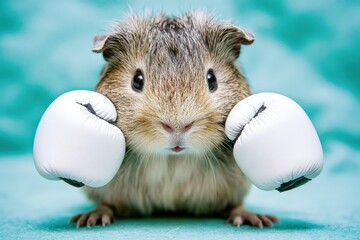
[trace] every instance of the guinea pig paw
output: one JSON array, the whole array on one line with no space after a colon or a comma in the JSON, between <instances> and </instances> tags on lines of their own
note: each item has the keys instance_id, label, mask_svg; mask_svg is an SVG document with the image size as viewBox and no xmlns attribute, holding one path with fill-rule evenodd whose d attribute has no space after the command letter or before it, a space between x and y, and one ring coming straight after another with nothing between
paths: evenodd
<instances>
[{"instance_id":1,"label":"guinea pig paw","mask_svg":"<svg viewBox=\"0 0 360 240\"><path fill-rule=\"evenodd\" d=\"M89 212L85 213L78 214L72 217L70 220L71 224L76 222L76 227L78 228L87 226L86 227L90 228L94 226L99 225L104 226L109 225L115 222L114 214L112 209L106 206L101 206Z\"/></svg>"},{"instance_id":2,"label":"guinea pig paw","mask_svg":"<svg viewBox=\"0 0 360 240\"><path fill-rule=\"evenodd\" d=\"M259 214L248 211L242 206L238 206L232 210L229 217L226 222L235 226L239 227L246 224L248 225L255 226L259 228L267 227L271 227L273 222L277 222L280 220L276 217L271 215L267 215Z\"/></svg>"},{"instance_id":3,"label":"guinea pig paw","mask_svg":"<svg viewBox=\"0 0 360 240\"><path fill-rule=\"evenodd\" d=\"M234 217L229 218L231 217L229 217L226 222L228 223L226 224L231 224L235 226L240 227L242 224L243 226L244 220L241 216L236 216Z\"/></svg>"}]
</instances>

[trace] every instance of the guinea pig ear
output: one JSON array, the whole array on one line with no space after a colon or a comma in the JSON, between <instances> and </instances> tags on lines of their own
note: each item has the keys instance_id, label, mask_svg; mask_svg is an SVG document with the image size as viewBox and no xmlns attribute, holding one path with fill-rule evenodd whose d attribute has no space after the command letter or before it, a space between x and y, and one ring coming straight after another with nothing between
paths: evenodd
<instances>
[{"instance_id":1,"label":"guinea pig ear","mask_svg":"<svg viewBox=\"0 0 360 240\"><path fill-rule=\"evenodd\" d=\"M240 35L240 40L241 44L249 45L253 43L255 40L255 35L252 33L247 31L247 30L237 27L237 30Z\"/></svg>"},{"instance_id":2,"label":"guinea pig ear","mask_svg":"<svg viewBox=\"0 0 360 240\"><path fill-rule=\"evenodd\" d=\"M111 37L112 36L108 34L106 35L96 35L93 39L93 46L92 51L96 53L102 53L105 60L108 61L111 56L113 56L113 52L109 46L110 45L109 42Z\"/></svg>"},{"instance_id":3,"label":"guinea pig ear","mask_svg":"<svg viewBox=\"0 0 360 240\"><path fill-rule=\"evenodd\" d=\"M233 26L220 30L220 37L225 45L224 47L228 49L235 59L239 58L241 46L242 44L247 45L249 45L253 43L255 39L255 35L252 33L242 28L234 26Z\"/></svg>"},{"instance_id":4,"label":"guinea pig ear","mask_svg":"<svg viewBox=\"0 0 360 240\"><path fill-rule=\"evenodd\" d=\"M253 33L249 32L242 28L235 26L231 24L227 24L221 23L223 24L215 25L216 26L209 24L210 28L206 28L205 35L205 41L210 51L215 53L214 54L230 61L235 61L239 57L240 53L241 45L248 45L254 42L255 36Z\"/></svg>"},{"instance_id":5,"label":"guinea pig ear","mask_svg":"<svg viewBox=\"0 0 360 240\"><path fill-rule=\"evenodd\" d=\"M106 43L106 42L108 39L110 35L96 35L95 37L94 35L93 42L93 46L92 51L96 53L98 53L102 52Z\"/></svg>"}]
</instances>

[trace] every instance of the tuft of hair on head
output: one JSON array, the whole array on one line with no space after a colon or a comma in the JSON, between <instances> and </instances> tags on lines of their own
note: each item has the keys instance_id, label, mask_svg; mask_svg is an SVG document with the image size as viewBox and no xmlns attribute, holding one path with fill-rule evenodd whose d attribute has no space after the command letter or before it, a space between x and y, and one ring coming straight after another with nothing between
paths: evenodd
<instances>
[{"instance_id":1,"label":"tuft of hair on head","mask_svg":"<svg viewBox=\"0 0 360 240\"><path fill-rule=\"evenodd\" d=\"M222 56L232 61L236 60L240 54L241 45L248 45L253 43L255 39L255 35L243 28L235 25L229 21L218 20L213 13L209 13L204 10L191 11L175 17L170 17L162 13L157 14L153 14L149 11L139 14L132 10L125 15L123 19L113 24L111 33L102 35L95 36L92 50L97 53L102 53L107 62L117 52L123 51L123 46L131 43L127 36L135 33L146 34L144 31L150 31L152 26L162 27L166 30L169 27L175 27L179 26L184 27L193 28L199 32L206 46L210 52L217 56ZM177 25L173 25L176 21Z\"/></svg>"},{"instance_id":2,"label":"tuft of hair on head","mask_svg":"<svg viewBox=\"0 0 360 240\"><path fill-rule=\"evenodd\" d=\"M240 54L241 45L248 45L252 44L255 40L255 35L251 32L241 27L237 26L228 20L220 20L215 17L214 13L209 13L205 11L201 10L199 11L193 11L186 14L187 17L192 20L195 27L200 30L203 36L206 45L210 51L219 56L231 56L231 61L238 58Z\"/></svg>"}]
</instances>

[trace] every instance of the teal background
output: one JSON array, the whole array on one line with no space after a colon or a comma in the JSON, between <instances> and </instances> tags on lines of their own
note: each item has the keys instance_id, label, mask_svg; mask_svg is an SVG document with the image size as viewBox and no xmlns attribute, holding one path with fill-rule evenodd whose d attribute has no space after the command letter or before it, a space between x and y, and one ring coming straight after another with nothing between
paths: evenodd
<instances>
[{"instance_id":1,"label":"teal background","mask_svg":"<svg viewBox=\"0 0 360 240\"><path fill-rule=\"evenodd\" d=\"M146 236L150 238L178 236L188 239L192 238L217 239L222 236L232 238L242 237L257 238L269 237L278 239L291 237L302 239L323 238L355 238L359 236L360 210L360 54L360 2L347 0L341 1L329 0L309 1L222 0L202 1L102 1L98 0L70 1L15 1L5 0L0 2L0 207L0 238L4 239L19 234L27 239L42 237L63 239L85 237L115 236L122 231L127 238ZM33 139L37 124L46 108L56 97L67 91L77 89L93 89L104 62L101 56L91 52L92 37L97 34L105 33L112 21L121 18L130 6L135 11L142 11L146 9L174 14L192 9L206 9L223 19L232 19L236 24L256 33L256 40L253 45L243 47L239 61L254 92L273 91L289 96L298 102L309 115L319 134L324 149L325 167L320 177L303 187L280 195L274 192L263 192L255 189L250 193L248 201L249 207L259 211L273 212L283 219L282 223L262 232L246 227L240 230L223 225L221 220L154 220L153 225L151 220L128 220L104 230L97 228L90 233L86 230L76 231L73 226L66 223L67 217L91 206L78 190L59 182L50 182L39 177L32 163L31 155Z\"/></svg>"}]
</instances>

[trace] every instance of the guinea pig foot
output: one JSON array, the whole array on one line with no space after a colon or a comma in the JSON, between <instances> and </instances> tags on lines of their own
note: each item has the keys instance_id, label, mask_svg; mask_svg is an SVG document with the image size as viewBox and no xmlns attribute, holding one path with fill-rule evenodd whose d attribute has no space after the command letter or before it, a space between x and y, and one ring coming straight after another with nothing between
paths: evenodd
<instances>
[{"instance_id":1,"label":"guinea pig foot","mask_svg":"<svg viewBox=\"0 0 360 240\"><path fill-rule=\"evenodd\" d=\"M115 222L114 213L112 209L108 206L106 205L103 205L99 206L95 209L89 212L85 213L78 214L72 217L70 220L71 224L76 222L76 227L78 228L87 226L86 227L90 228L96 225L99 225L104 226L109 225Z\"/></svg>"},{"instance_id":2,"label":"guinea pig foot","mask_svg":"<svg viewBox=\"0 0 360 240\"><path fill-rule=\"evenodd\" d=\"M226 222L226 223L231 224L238 227L245 224L258 227L259 228L263 228L263 226L270 227L271 227L273 222L277 222L280 220L276 217L271 215L267 215L259 214L248 211L241 205L236 207L231 211L231 212L229 217Z\"/></svg>"}]
</instances>

